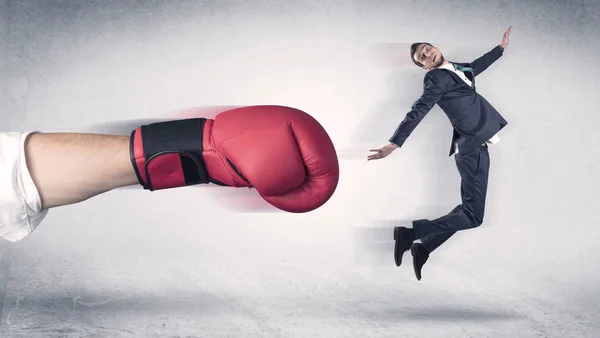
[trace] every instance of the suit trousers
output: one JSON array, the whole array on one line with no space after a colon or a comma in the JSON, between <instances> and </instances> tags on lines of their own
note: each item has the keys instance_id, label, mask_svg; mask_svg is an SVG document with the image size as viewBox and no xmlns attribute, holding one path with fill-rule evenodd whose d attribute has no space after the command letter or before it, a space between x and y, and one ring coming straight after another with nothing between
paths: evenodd
<instances>
[{"instance_id":1,"label":"suit trousers","mask_svg":"<svg viewBox=\"0 0 600 338\"><path fill-rule=\"evenodd\" d=\"M490 163L488 148L487 144L485 144L465 154L459 153L455 155L455 160L461 179L461 186L460 190L462 203L454 208L451 212L444 216L433 220L423 219L413 221L413 227L416 238L421 240L421 242L430 253L436 249L458 231L477 227L483 223L488 182L488 178Z\"/></svg>"}]
</instances>

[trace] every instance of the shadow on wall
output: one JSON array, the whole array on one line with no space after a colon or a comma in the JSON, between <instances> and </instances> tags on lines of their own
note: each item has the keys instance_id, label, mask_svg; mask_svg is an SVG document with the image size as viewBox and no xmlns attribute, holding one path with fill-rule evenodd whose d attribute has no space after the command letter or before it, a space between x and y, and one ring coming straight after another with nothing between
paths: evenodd
<instances>
[{"instance_id":1,"label":"shadow on wall","mask_svg":"<svg viewBox=\"0 0 600 338\"><path fill-rule=\"evenodd\" d=\"M385 95L386 99L373 108L370 112L366 114L358 124L351 136L352 142L360 144L370 143L385 145L393 134L396 128L410 110L415 101L422 94L423 80L424 73L411 71L401 70L392 72L387 82L389 90Z\"/></svg>"},{"instance_id":2,"label":"shadow on wall","mask_svg":"<svg viewBox=\"0 0 600 338\"><path fill-rule=\"evenodd\" d=\"M201 117L209 119L214 119L218 114L228 110L238 108L244 106L235 106L216 105L212 106L190 107L176 110L166 113L163 119L156 118L123 120L119 121L113 121L91 125L84 129L84 132L91 133L98 133L122 135L129 136L133 130L142 125L171 120L193 118Z\"/></svg>"}]
</instances>

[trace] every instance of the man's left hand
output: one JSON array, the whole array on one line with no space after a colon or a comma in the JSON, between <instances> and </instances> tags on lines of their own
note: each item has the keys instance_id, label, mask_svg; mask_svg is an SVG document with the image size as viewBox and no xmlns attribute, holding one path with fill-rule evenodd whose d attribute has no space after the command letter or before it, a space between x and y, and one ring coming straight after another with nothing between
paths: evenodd
<instances>
[{"instance_id":1,"label":"man's left hand","mask_svg":"<svg viewBox=\"0 0 600 338\"><path fill-rule=\"evenodd\" d=\"M512 26L510 26L505 32L503 36L502 42L501 42L500 46L505 50L509 43L509 37L511 30Z\"/></svg>"},{"instance_id":2,"label":"man's left hand","mask_svg":"<svg viewBox=\"0 0 600 338\"><path fill-rule=\"evenodd\" d=\"M371 149L370 151L375 153L369 156L368 157L368 161L378 159L384 158L388 156L395 150L399 148L396 144L391 143L379 149Z\"/></svg>"}]
</instances>

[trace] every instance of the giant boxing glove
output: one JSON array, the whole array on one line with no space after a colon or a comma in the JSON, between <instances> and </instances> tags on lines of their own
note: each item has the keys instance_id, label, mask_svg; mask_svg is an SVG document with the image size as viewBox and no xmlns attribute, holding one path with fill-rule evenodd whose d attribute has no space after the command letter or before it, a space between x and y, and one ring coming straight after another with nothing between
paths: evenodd
<instances>
[{"instance_id":1,"label":"giant boxing glove","mask_svg":"<svg viewBox=\"0 0 600 338\"><path fill-rule=\"evenodd\" d=\"M230 110L220 113L213 119L195 118L155 123L139 127L131 133L130 144L131 160L140 184L146 189L155 190L210 183L234 187L253 187L270 204L282 210L295 213L312 211L328 201L336 189L339 178L339 163L333 143L320 123L303 111L283 106L249 106Z\"/></svg>"}]
</instances>

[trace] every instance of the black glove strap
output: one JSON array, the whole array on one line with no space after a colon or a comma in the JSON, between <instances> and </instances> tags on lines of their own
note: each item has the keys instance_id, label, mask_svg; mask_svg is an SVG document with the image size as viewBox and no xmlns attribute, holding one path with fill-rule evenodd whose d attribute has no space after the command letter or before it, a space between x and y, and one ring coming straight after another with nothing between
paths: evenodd
<instances>
[{"instance_id":1,"label":"black glove strap","mask_svg":"<svg viewBox=\"0 0 600 338\"><path fill-rule=\"evenodd\" d=\"M140 127L141 137L143 144L145 163L144 169L147 182L143 182L138 171L138 167L134 165L138 179L145 189L154 190L151 179L153 173L147 169L156 161L160 167L161 156L165 155L178 154L181 164L185 185L205 184L209 183L209 178L203 158L203 131L206 118L194 118L190 119L154 123ZM131 135L131 145L134 142L135 130Z\"/></svg>"}]
</instances>

